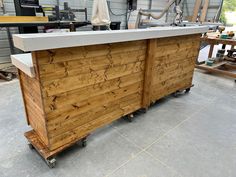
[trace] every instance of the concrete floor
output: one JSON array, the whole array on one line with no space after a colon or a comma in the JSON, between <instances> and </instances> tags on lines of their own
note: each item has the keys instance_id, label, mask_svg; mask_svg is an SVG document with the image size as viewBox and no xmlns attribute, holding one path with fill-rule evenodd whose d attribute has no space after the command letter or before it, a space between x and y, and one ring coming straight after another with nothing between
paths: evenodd
<instances>
[{"instance_id":1,"label":"concrete floor","mask_svg":"<svg viewBox=\"0 0 236 177\"><path fill-rule=\"evenodd\" d=\"M89 137L87 148L82 148L78 145L74 146L57 157L57 165L55 169L49 169L42 159L33 151L29 149L23 133L29 129L26 124L23 105L18 81L0 83L0 176L16 177L35 177L40 176L47 177L51 176L72 177L100 177L104 176L119 177L232 177L236 176L236 92L236 85L233 80L206 74L196 71L194 81L195 86L189 94L183 95L177 98L169 97L152 106L147 113L137 116L131 124L122 119L97 131Z\"/></svg>"}]
</instances>

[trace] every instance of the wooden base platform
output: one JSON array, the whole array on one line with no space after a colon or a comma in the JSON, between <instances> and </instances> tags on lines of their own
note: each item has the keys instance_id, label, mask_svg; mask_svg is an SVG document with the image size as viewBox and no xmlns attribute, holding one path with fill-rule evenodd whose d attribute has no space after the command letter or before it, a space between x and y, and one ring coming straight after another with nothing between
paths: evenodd
<instances>
[{"instance_id":1,"label":"wooden base platform","mask_svg":"<svg viewBox=\"0 0 236 177\"><path fill-rule=\"evenodd\" d=\"M27 139L29 142L29 146L31 149L35 149L39 154L46 162L47 164L50 168L54 168L56 164L56 161L55 156L66 149L70 147L78 142L78 140L74 141L71 142L54 150L50 151L47 147L40 139L36 132L34 130L30 130L32 131L29 131L24 134ZM82 144L83 147L87 146L86 145L87 136L81 138Z\"/></svg>"}]
</instances>

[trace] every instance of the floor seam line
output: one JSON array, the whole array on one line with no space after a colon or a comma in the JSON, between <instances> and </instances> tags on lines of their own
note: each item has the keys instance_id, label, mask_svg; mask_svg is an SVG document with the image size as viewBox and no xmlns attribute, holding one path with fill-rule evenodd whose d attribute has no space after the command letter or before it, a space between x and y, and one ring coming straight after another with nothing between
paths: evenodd
<instances>
[{"instance_id":1,"label":"floor seam line","mask_svg":"<svg viewBox=\"0 0 236 177\"><path fill-rule=\"evenodd\" d=\"M115 131L127 141L134 145L142 151L143 150L145 149L141 147L134 142L124 135L115 127L113 127Z\"/></svg>"},{"instance_id":2,"label":"floor seam line","mask_svg":"<svg viewBox=\"0 0 236 177\"><path fill-rule=\"evenodd\" d=\"M121 136L127 141L134 145L142 151L137 152L133 157L132 157L115 169L110 173L105 176L105 177L109 177L110 176L116 172L131 161L132 160L136 158L142 153L144 152L145 153L152 157L153 159L159 162L163 165L172 170L182 177L182 175L180 174L175 170L163 162L159 159L154 156L154 155L147 151L147 149L164 137L170 133L173 130L177 128L183 124L185 122L191 119L192 117L200 112L206 108L204 107L203 107L196 112L190 116L186 116L187 118L168 131L165 133L155 141L146 147L144 148L142 148L135 143L124 135L114 126L112 126L117 133Z\"/></svg>"},{"instance_id":3,"label":"floor seam line","mask_svg":"<svg viewBox=\"0 0 236 177\"><path fill-rule=\"evenodd\" d=\"M179 177L182 177L182 175L177 171L162 161L149 152L145 150L144 151L144 152L154 159L156 161L157 161L171 170L172 170L179 175L181 176Z\"/></svg>"},{"instance_id":4,"label":"floor seam line","mask_svg":"<svg viewBox=\"0 0 236 177\"><path fill-rule=\"evenodd\" d=\"M142 153L144 152L144 150L140 150L142 151L137 152L134 156L130 158L125 162L118 167L108 174L103 177L108 177L115 173L116 172L131 161L132 160L136 158Z\"/></svg>"},{"instance_id":5,"label":"floor seam line","mask_svg":"<svg viewBox=\"0 0 236 177\"><path fill-rule=\"evenodd\" d=\"M180 126L184 123L192 118L192 117L200 112L206 108L204 107L202 108L190 116L186 119L181 122L171 129L158 138L152 143L143 149L145 150L145 151L149 148L154 144L156 143L171 132Z\"/></svg>"}]
</instances>

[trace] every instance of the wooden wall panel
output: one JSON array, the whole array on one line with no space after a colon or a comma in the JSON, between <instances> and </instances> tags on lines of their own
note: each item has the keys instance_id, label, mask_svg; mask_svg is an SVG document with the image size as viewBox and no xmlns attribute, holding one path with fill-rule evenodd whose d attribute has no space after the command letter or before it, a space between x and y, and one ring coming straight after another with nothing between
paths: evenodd
<instances>
[{"instance_id":1,"label":"wooden wall panel","mask_svg":"<svg viewBox=\"0 0 236 177\"><path fill-rule=\"evenodd\" d=\"M157 39L157 44L155 56L156 56L155 61L155 66L153 70L152 77L152 86L151 101L154 102L159 99L170 94L179 90L187 89L187 88L191 87L192 83L192 79L195 65L195 59L197 58L200 45L200 34L196 35L181 36L173 38L169 38Z\"/></svg>"},{"instance_id":2,"label":"wooden wall panel","mask_svg":"<svg viewBox=\"0 0 236 177\"><path fill-rule=\"evenodd\" d=\"M21 85L21 88L23 96L25 107L26 114L29 125L36 131L40 138L45 144L47 147L49 144L47 132L45 121L44 107L43 106L41 92L40 85L39 81L35 78L31 78L25 74L23 72L19 71L19 77Z\"/></svg>"},{"instance_id":3,"label":"wooden wall panel","mask_svg":"<svg viewBox=\"0 0 236 177\"><path fill-rule=\"evenodd\" d=\"M38 60L39 77L42 88L44 109L47 122L47 128L50 144L49 148L52 150L78 139L84 136L97 128L123 116L133 112L141 108L142 100L143 81L144 71L144 62L146 55L147 41L142 41L126 42L120 43L92 46L70 48L36 52L35 56Z\"/></svg>"}]
</instances>

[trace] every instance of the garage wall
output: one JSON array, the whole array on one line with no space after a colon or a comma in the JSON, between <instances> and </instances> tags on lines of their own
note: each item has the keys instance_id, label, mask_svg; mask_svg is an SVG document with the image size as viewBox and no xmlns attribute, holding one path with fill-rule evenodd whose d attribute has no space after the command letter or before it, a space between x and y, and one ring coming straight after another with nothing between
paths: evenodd
<instances>
[{"instance_id":1,"label":"garage wall","mask_svg":"<svg viewBox=\"0 0 236 177\"><path fill-rule=\"evenodd\" d=\"M10 61L9 57L10 53L10 50L7 38L7 34L5 29L1 29L0 34L0 63L8 62ZM88 11L88 19L91 19L93 0L59 0L60 4L60 8L63 8L63 4L64 2L68 2L70 7L77 8L82 8L87 7ZM126 2L128 1L124 0L110 0L110 6L114 14L122 14L126 13L126 9L127 7ZM10 15L15 15L14 9L14 5L13 0L5 0L4 3L6 10L6 12ZM111 15L111 20L114 21L121 21L121 28L125 28L126 17L124 16L119 16ZM157 8L159 9L164 7L168 0L159 0L157 1L153 0L153 5L152 7L156 9ZM149 6L149 0L138 0L138 9L142 8L143 9L147 9ZM43 4L56 5L57 1L55 0L40 0L40 4ZM135 11L131 13L131 14L129 22L131 23L135 23L136 19L137 11ZM84 20L84 15L83 13L80 13L76 14L80 20ZM13 34L18 32L17 28L11 28L11 31ZM84 27L79 30L91 30L91 27ZM3 13L0 9L0 15L4 14Z\"/></svg>"},{"instance_id":2,"label":"garage wall","mask_svg":"<svg viewBox=\"0 0 236 177\"><path fill-rule=\"evenodd\" d=\"M8 62L9 60L9 55L10 51L7 35L6 31L3 27L2 30L0 27L0 63ZM6 9L7 9L10 15L14 15L14 6L12 6L12 1L10 0L6 0L4 4ZM0 9L0 15L3 15L2 9ZM16 32L16 30L14 29L11 30L12 32Z\"/></svg>"},{"instance_id":3,"label":"garage wall","mask_svg":"<svg viewBox=\"0 0 236 177\"><path fill-rule=\"evenodd\" d=\"M11 60L9 59L10 51L9 46L7 38L7 34L5 29L0 29L0 63L8 62ZM68 2L70 7L77 8L82 8L87 7L88 11L88 19L91 19L93 0L59 0L60 4L60 8L63 8L63 4L64 2ZM126 4L127 0L107 0L110 1L110 6L114 14L124 14L126 11L127 6ZM8 14L11 15L15 15L14 9L14 5L13 0L4 0L5 7ZM153 0L152 7L152 9L163 9L166 5L168 2L168 0ZM114 21L121 21L121 28L125 28L125 24L126 18L125 16L119 16L111 15L111 20ZM143 9L148 9L149 5L149 0L138 0L138 9L142 8ZM57 1L58 0L39 0L41 4L56 5ZM131 15L129 21L130 24L134 24L136 20L137 12L139 11L135 11L131 13ZM186 0L188 3L189 12L192 12L193 10L195 0ZM77 15L78 19L83 20L84 20L84 15L83 13L79 13L75 15ZM219 4L220 0L210 0L210 4L214 5L215 4ZM214 12L214 13L210 11L207 17L209 19L214 17L215 11ZM15 28L11 28L11 31L13 34L18 32L19 31ZM84 27L79 30L91 30L91 27ZM165 17L164 17L158 21L160 22L165 22ZM169 20L172 19L173 13L170 13L169 18ZM0 9L0 15L4 14L3 13Z\"/></svg>"},{"instance_id":4,"label":"garage wall","mask_svg":"<svg viewBox=\"0 0 236 177\"><path fill-rule=\"evenodd\" d=\"M188 3L187 4L189 13L188 15L186 10L184 10L184 16L190 16L192 15L195 3L195 0L187 0ZM212 20L215 16L217 12L218 9L208 9L207 15L206 19L208 20ZM209 5L210 6L211 6L215 5L220 6L222 0L210 0ZM204 2L204 0L202 3L203 6Z\"/></svg>"},{"instance_id":5,"label":"garage wall","mask_svg":"<svg viewBox=\"0 0 236 177\"><path fill-rule=\"evenodd\" d=\"M7 33L5 28L0 28L0 64L3 63L10 62L10 51L8 39ZM15 15L15 12L13 0L4 0L4 4L7 14L11 15ZM45 4L50 4L52 5L56 3L56 1L54 0L40 0L40 3ZM16 28L10 28L11 34L18 33L18 29ZM0 11L0 15L3 15L3 12L1 8Z\"/></svg>"}]
</instances>

